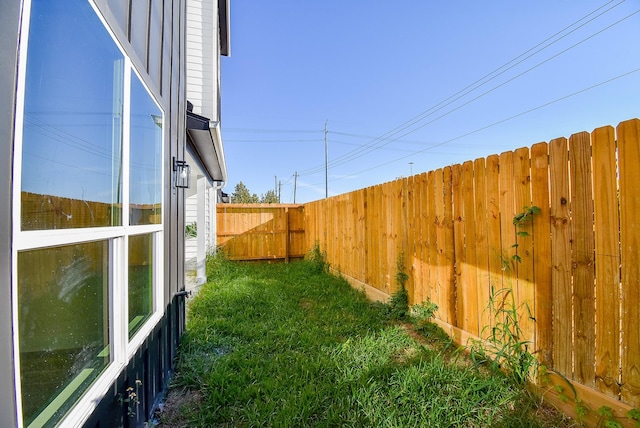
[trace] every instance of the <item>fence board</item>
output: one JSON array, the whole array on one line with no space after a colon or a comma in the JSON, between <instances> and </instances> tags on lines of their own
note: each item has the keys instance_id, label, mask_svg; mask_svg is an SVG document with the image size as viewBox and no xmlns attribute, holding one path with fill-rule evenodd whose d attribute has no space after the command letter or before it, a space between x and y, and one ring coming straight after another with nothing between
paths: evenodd
<instances>
[{"instance_id":1,"label":"fence board","mask_svg":"<svg viewBox=\"0 0 640 428\"><path fill-rule=\"evenodd\" d=\"M429 261L429 248L430 244L429 239L429 217L428 213L429 209L428 192L428 177L426 173L420 174L420 202L419 200L420 208L421 240L420 254L421 276L421 290L419 302L424 302L429 299L428 286L430 280Z\"/></svg>"},{"instance_id":2,"label":"fence board","mask_svg":"<svg viewBox=\"0 0 640 428\"><path fill-rule=\"evenodd\" d=\"M533 248L533 238L532 221L526 221L515 228L517 246L515 250L518 256L517 262L515 267L517 275L516 304L520 309L519 314L519 325L522 331L521 339L530 342L532 348L534 344L534 334L535 328L533 319L534 309ZM532 206L531 187L531 162L528 148L519 148L514 153L514 190L515 212L520 213Z\"/></svg>"},{"instance_id":3,"label":"fence board","mask_svg":"<svg viewBox=\"0 0 640 428\"><path fill-rule=\"evenodd\" d=\"M462 193L463 229L465 246L464 247L463 274L461 278L464 289L462 292L465 296L467 311L458 318L464 317L466 325L466 330L477 337L479 333L478 281L476 223L474 185L474 177L473 162L469 161L462 165L461 187Z\"/></svg>"},{"instance_id":4,"label":"fence board","mask_svg":"<svg viewBox=\"0 0 640 428\"><path fill-rule=\"evenodd\" d=\"M426 220L429 246L427 250L428 252L428 274L429 278L427 294L431 301L435 303L440 308L441 303L439 298L438 289L439 285L438 248L438 240L437 242L438 231L437 204L435 195L436 189L436 174L433 170L427 173L427 201L426 205L427 211L427 216ZM440 310L437 313L441 316L442 314Z\"/></svg>"},{"instance_id":5,"label":"fence board","mask_svg":"<svg viewBox=\"0 0 640 428\"><path fill-rule=\"evenodd\" d=\"M396 245L393 230L393 195L392 182L383 184L383 201L382 199L384 216L384 237L385 244L383 254L386 254L381 265L382 271L384 277L386 294L393 294L396 290L396 286L393 280L396 269L394 257Z\"/></svg>"},{"instance_id":6,"label":"fence board","mask_svg":"<svg viewBox=\"0 0 640 428\"><path fill-rule=\"evenodd\" d=\"M488 247L489 257L490 287L489 292L492 290L498 290L503 288L503 270L501 244L500 211L499 162L499 156L498 155L487 156L485 174L486 178L487 194ZM493 315L488 308L489 299L487 299L482 309L486 316L490 318L491 323L485 326L493 326Z\"/></svg>"},{"instance_id":7,"label":"fence board","mask_svg":"<svg viewBox=\"0 0 640 428\"><path fill-rule=\"evenodd\" d=\"M366 283L374 285L375 283L374 278L378 277L378 264L376 256L379 252L379 249L377 237L377 233L378 228L376 227L378 219L377 216L378 211L376 203L376 200L378 193L374 187L366 188L367 192L367 202L366 215L368 227L367 234L370 244L367 245L368 251L366 264Z\"/></svg>"},{"instance_id":8,"label":"fence board","mask_svg":"<svg viewBox=\"0 0 640 428\"><path fill-rule=\"evenodd\" d=\"M515 228L513 224L513 218L515 214L514 173L514 152L502 152L499 157L499 202L500 224L501 237L500 254L503 272L503 280L502 287L512 293L517 293L517 278L515 261L516 249L514 245L516 242L516 237ZM512 300L516 302L517 297L508 293L500 294L504 302L509 304L512 297L516 297Z\"/></svg>"},{"instance_id":9,"label":"fence board","mask_svg":"<svg viewBox=\"0 0 640 428\"><path fill-rule=\"evenodd\" d=\"M535 297L534 309L536 316L535 349L541 363L553 368L553 355L552 351L553 341L552 296L551 266L552 254L550 235L549 166L548 147L546 143L539 143L532 146L531 155L532 204L540 209L539 215L533 217L532 229L533 233Z\"/></svg>"},{"instance_id":10,"label":"fence board","mask_svg":"<svg viewBox=\"0 0 640 428\"><path fill-rule=\"evenodd\" d=\"M584 385L595 386L595 368L594 364L595 344L595 309L594 258L593 201L591 181L591 149L590 134L586 132L571 135L569 142L569 153L571 180L572 271L573 280L574 348L574 379Z\"/></svg>"},{"instance_id":11,"label":"fence board","mask_svg":"<svg viewBox=\"0 0 640 428\"><path fill-rule=\"evenodd\" d=\"M621 295L622 335L622 384L621 393L623 401L635 407L640 407L640 313L638 309L640 298L640 195L637 187L640 182L640 120L636 119L621 123L618 127L618 137L620 189L620 220L621 254L622 269L621 273L622 285Z\"/></svg>"},{"instance_id":12,"label":"fence board","mask_svg":"<svg viewBox=\"0 0 640 428\"><path fill-rule=\"evenodd\" d=\"M435 217L436 225L437 271L437 279L436 290L437 302L439 309L439 318L446 322L450 321L449 312L449 308L447 305L447 290L446 245L445 203L444 200L444 169L439 169L435 171L434 182Z\"/></svg>"},{"instance_id":13,"label":"fence board","mask_svg":"<svg viewBox=\"0 0 640 428\"><path fill-rule=\"evenodd\" d=\"M407 271L409 275L407 283L407 288L411 305L419 303L416 299L416 292L418 287L416 285L417 257L416 251L417 249L417 241L419 238L419 233L417 229L415 210L415 182L416 176L411 176L405 181L406 193L406 198L405 223L407 230L402 234L405 242L406 250Z\"/></svg>"},{"instance_id":14,"label":"fence board","mask_svg":"<svg viewBox=\"0 0 640 428\"><path fill-rule=\"evenodd\" d=\"M453 262L456 267L454 271L453 281L454 293L458 292L458 297L455 302L456 306L455 310L457 314L461 314L454 325L466 330L468 326L467 318L468 292L462 278L466 267L464 263L464 247L465 243L463 217L463 200L461 182L462 168L460 164L453 164L451 168L452 208L452 215L451 220L453 224L453 229L454 235L461 238L453 240Z\"/></svg>"},{"instance_id":15,"label":"fence board","mask_svg":"<svg viewBox=\"0 0 640 428\"><path fill-rule=\"evenodd\" d=\"M422 181L422 175L415 175L413 181L413 193L412 208L410 216L413 227L413 233L414 251L412 265L414 268L414 303L423 303L423 260L422 253L424 238L423 234L422 201L422 193L424 189Z\"/></svg>"},{"instance_id":16,"label":"fence board","mask_svg":"<svg viewBox=\"0 0 640 428\"><path fill-rule=\"evenodd\" d=\"M387 268L383 264L383 260L386 260L386 244L383 240L385 236L383 229L384 222L383 201L383 185L378 185L375 189L374 217L375 221L374 237L375 243L373 256L374 269L375 275L372 280L371 284L375 286L382 291L386 290L385 283L383 280L383 268Z\"/></svg>"},{"instance_id":17,"label":"fence board","mask_svg":"<svg viewBox=\"0 0 640 428\"><path fill-rule=\"evenodd\" d=\"M454 254L454 237L453 224L452 201L452 186L451 167L445 167L443 173L444 212L445 234L445 267L444 271L445 277L445 286L446 306L448 309L448 322L452 325L457 325L456 313L455 290L454 278L455 272L454 265L455 261Z\"/></svg>"},{"instance_id":18,"label":"fence board","mask_svg":"<svg viewBox=\"0 0 640 428\"><path fill-rule=\"evenodd\" d=\"M593 162L593 182L595 198L594 208L596 282L596 345L595 370L597 390L615 398L619 397L620 369L620 296L619 287L620 281L619 224L615 132L614 127L604 127L595 130L592 135Z\"/></svg>"},{"instance_id":19,"label":"fence board","mask_svg":"<svg viewBox=\"0 0 640 428\"><path fill-rule=\"evenodd\" d=\"M395 245L394 245L392 257L389 261L393 264L394 268L393 273L393 285L395 290L399 289L400 285L396 279L398 261L402 261L406 274L410 268L407 262L408 250L406 243L406 233L402 233L406 226L406 178L402 178L391 183L393 191L392 210L392 226ZM405 283L405 287L410 284Z\"/></svg>"},{"instance_id":20,"label":"fence board","mask_svg":"<svg viewBox=\"0 0 640 428\"><path fill-rule=\"evenodd\" d=\"M570 219L569 177L568 166L568 151L566 138L559 138L551 141L549 147L550 172L551 214L552 268L553 318L554 368L569 379L573 379L572 360L572 298L571 275Z\"/></svg>"},{"instance_id":21,"label":"fence board","mask_svg":"<svg viewBox=\"0 0 640 428\"><path fill-rule=\"evenodd\" d=\"M477 299L476 303L477 307L479 324L478 329L478 335L481 335L481 328L486 325L490 325L490 320L488 312L484 310L489 300L491 282L489 262L489 252L487 212L488 212L487 201L487 186L485 161L482 157L474 161L474 201L475 203L474 228L476 248L477 284Z\"/></svg>"},{"instance_id":22,"label":"fence board","mask_svg":"<svg viewBox=\"0 0 640 428\"><path fill-rule=\"evenodd\" d=\"M366 241L365 223L366 203L365 189L362 189L359 193L358 204L355 215L358 215L358 248L355 249L359 256L358 260L359 264L358 265L360 269L358 273L358 278L365 278L365 263L366 255L364 250Z\"/></svg>"}]
</instances>

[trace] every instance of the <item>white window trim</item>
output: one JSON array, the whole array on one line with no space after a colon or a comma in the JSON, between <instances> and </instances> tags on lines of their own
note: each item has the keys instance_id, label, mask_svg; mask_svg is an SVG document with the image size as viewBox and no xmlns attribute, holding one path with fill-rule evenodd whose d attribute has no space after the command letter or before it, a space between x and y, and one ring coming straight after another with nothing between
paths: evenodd
<instances>
[{"instance_id":1,"label":"white window trim","mask_svg":"<svg viewBox=\"0 0 640 428\"><path fill-rule=\"evenodd\" d=\"M19 48L19 56L16 101L16 107L14 137L14 149L12 201L12 223L13 227L12 234L11 266L12 272L11 278L12 296L12 322L14 334L13 341L15 399L16 405L16 418L19 428L23 427L22 397L20 377L21 373L19 339L17 331L18 321L18 288L17 273L18 269L16 241L17 233L21 226L20 218L21 206L15 202L17 194L21 192L22 161L16 162L17 154L22 154L22 149L24 118L24 95L25 91L27 58L31 10L31 1L24 1L23 6L23 18L21 24L21 38Z\"/></svg>"},{"instance_id":2,"label":"white window trim","mask_svg":"<svg viewBox=\"0 0 640 428\"><path fill-rule=\"evenodd\" d=\"M119 42L93 0L87 0L111 38L125 59L124 76L122 163L123 167L122 226L51 230L21 231L21 188L24 115L28 41L31 13L31 0L24 0L17 82L14 142L13 187L12 213L13 217L12 250L12 320L14 327L13 343L16 414L19 428L24 427L22 408L22 396L20 380L20 357L18 315L18 252L27 250L107 240L109 244L109 340L112 360L72 407L60 424L66 426L80 426L87 420L139 348L164 316L164 229L165 191L161 192L162 224L129 226L129 182L131 73L135 73L162 114L163 120L161 149L162 187L166 185L167 175L165 169L165 142L168 137L166 112L158 100L164 99L153 92L134 67L128 53ZM128 335L127 239L129 235L153 233L153 313L130 341Z\"/></svg>"}]
</instances>

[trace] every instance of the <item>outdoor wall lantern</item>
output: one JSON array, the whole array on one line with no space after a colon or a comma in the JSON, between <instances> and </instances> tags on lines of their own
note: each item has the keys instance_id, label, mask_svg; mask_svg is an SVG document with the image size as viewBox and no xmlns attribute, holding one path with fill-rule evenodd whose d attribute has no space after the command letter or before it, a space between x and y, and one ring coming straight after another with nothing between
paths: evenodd
<instances>
[{"instance_id":1,"label":"outdoor wall lantern","mask_svg":"<svg viewBox=\"0 0 640 428\"><path fill-rule=\"evenodd\" d=\"M189 188L190 186L191 168L186 161L180 161L173 157L173 170L175 175L175 179L174 183L176 188Z\"/></svg>"}]
</instances>

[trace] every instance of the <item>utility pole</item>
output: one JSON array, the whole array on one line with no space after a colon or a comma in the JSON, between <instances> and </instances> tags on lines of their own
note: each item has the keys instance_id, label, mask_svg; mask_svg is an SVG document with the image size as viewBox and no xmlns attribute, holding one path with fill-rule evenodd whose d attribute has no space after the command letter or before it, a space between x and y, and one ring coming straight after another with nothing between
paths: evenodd
<instances>
[{"instance_id":1,"label":"utility pole","mask_svg":"<svg viewBox=\"0 0 640 428\"><path fill-rule=\"evenodd\" d=\"M324 135L325 151L325 198L328 198L328 121L329 120L325 121Z\"/></svg>"},{"instance_id":2,"label":"utility pole","mask_svg":"<svg viewBox=\"0 0 640 428\"><path fill-rule=\"evenodd\" d=\"M278 203L281 203L281 191L282 183L281 180L278 184L278 190L277 194L278 198Z\"/></svg>"},{"instance_id":3,"label":"utility pole","mask_svg":"<svg viewBox=\"0 0 640 428\"><path fill-rule=\"evenodd\" d=\"M274 190L276 197L278 193L278 183L277 176L274 176Z\"/></svg>"},{"instance_id":4,"label":"utility pole","mask_svg":"<svg viewBox=\"0 0 640 428\"><path fill-rule=\"evenodd\" d=\"M297 170L294 174L294 186L293 201L294 205L296 202L296 197L297 179L298 175Z\"/></svg>"}]
</instances>

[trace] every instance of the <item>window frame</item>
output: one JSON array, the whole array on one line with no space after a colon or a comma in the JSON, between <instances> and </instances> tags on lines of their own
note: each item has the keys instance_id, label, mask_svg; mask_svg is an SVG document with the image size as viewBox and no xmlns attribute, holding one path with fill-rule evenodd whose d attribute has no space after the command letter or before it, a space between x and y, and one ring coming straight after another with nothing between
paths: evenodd
<instances>
[{"instance_id":1,"label":"window frame","mask_svg":"<svg viewBox=\"0 0 640 428\"><path fill-rule=\"evenodd\" d=\"M165 188L169 176L165 170L166 143L168 139L167 112L162 103L163 98L145 81L146 73L139 73L131 56L134 52L123 47L93 0L86 0L124 59L122 138L120 157L122 164L122 210L121 225L115 226L40 230L21 230L22 159L25 118L25 100L27 61L31 15L31 0L24 0L16 93L16 102L12 191L12 224L11 275L14 371L18 428L25 426L22 410L22 398L18 315L19 311L18 294L19 287L18 268L18 254L23 251L100 241L108 241L109 277L108 288L108 320L111 361L103 371L72 406L62 420L71 426L81 425L90 415L137 351L164 316L164 234L166 202ZM131 73L136 75L162 115L161 144L161 184L161 220L158 224L129 225L129 188L131 112ZM128 332L128 236L150 233L153 237L153 286L152 313L131 339Z\"/></svg>"}]
</instances>

